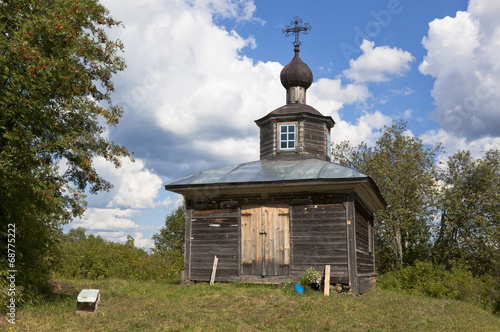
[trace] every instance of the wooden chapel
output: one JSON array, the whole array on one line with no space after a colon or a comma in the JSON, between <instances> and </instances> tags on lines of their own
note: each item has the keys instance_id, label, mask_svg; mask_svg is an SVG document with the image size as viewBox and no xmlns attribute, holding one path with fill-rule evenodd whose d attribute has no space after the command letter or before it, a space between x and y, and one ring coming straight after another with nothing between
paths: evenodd
<instances>
[{"instance_id":1,"label":"wooden chapel","mask_svg":"<svg viewBox=\"0 0 500 332\"><path fill-rule=\"evenodd\" d=\"M298 23L296 19L294 59L281 71L280 80L286 91L286 104L255 121L260 130L260 160L192 174L164 184L166 189L184 195L186 204L185 239L185 263L181 281L210 281L214 256L219 260L214 280L228 282L238 280L253 282L278 283L285 281L297 281L302 271L310 267L323 271L326 264L331 266L330 284L341 284L357 295L375 287L375 269L373 215L376 210L384 209L386 204L377 186L369 176L330 161L330 132L335 123L330 116L325 116L306 103L306 91L313 82L312 72L299 56Z\"/></svg>"}]
</instances>

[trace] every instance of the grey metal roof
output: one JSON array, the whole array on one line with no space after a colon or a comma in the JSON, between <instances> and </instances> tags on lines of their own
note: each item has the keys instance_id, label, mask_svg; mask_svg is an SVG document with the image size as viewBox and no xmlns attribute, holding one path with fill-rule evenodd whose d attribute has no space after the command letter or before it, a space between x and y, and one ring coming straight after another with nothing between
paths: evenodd
<instances>
[{"instance_id":1,"label":"grey metal roof","mask_svg":"<svg viewBox=\"0 0 500 332\"><path fill-rule=\"evenodd\" d=\"M167 187L190 185L224 184L235 183L264 182L327 179L357 179L368 178L368 175L359 172L355 170L338 164L316 159L286 161L282 160L263 160L250 162L207 171L199 172L162 184Z\"/></svg>"}]
</instances>

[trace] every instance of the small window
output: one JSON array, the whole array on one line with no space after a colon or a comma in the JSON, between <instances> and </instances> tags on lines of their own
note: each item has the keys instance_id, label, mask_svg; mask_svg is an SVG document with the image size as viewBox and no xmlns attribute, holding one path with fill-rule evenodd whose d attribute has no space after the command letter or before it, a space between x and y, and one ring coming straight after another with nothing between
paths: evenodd
<instances>
[{"instance_id":1,"label":"small window","mask_svg":"<svg viewBox=\"0 0 500 332\"><path fill-rule=\"evenodd\" d=\"M331 140L330 131L327 131L327 156L330 157L331 157Z\"/></svg>"},{"instance_id":2,"label":"small window","mask_svg":"<svg viewBox=\"0 0 500 332\"><path fill-rule=\"evenodd\" d=\"M282 124L278 127L280 127L280 133L279 131L280 139L280 150L294 150L296 145L295 139L296 137L296 130L295 132L296 125L294 124Z\"/></svg>"},{"instance_id":3,"label":"small window","mask_svg":"<svg viewBox=\"0 0 500 332\"><path fill-rule=\"evenodd\" d=\"M368 249L370 254L372 254L374 250L374 242L373 244L374 236L373 227L369 221L368 226Z\"/></svg>"}]
</instances>

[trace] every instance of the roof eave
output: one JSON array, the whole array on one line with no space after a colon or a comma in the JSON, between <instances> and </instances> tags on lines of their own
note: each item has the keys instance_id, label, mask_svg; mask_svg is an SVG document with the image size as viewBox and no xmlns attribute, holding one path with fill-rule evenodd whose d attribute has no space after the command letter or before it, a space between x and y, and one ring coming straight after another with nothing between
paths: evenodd
<instances>
[{"instance_id":1,"label":"roof eave","mask_svg":"<svg viewBox=\"0 0 500 332\"><path fill-rule=\"evenodd\" d=\"M280 118L287 121L287 118L293 119L297 119L297 117L302 118L307 118L319 120L326 122L329 127L333 129L335 122L331 116L326 116L313 114L306 112L296 112L298 113L278 114L274 114L270 113L263 117L254 121L259 127L260 127L268 121L272 119Z\"/></svg>"},{"instance_id":2,"label":"roof eave","mask_svg":"<svg viewBox=\"0 0 500 332\"><path fill-rule=\"evenodd\" d=\"M287 192L297 193L302 192L320 192L345 193L354 191L372 211L385 209L387 204L374 181L368 177L363 178L327 179L299 180L273 181L268 182L222 183L200 184L165 185L165 189L183 195L187 198L197 198L212 199L220 195L235 194L267 194Z\"/></svg>"}]
</instances>

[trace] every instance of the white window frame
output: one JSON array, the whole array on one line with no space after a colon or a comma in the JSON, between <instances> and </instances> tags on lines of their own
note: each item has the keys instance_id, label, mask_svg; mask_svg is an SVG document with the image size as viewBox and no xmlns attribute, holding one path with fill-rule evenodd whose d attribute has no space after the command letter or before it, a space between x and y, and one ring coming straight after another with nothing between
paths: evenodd
<instances>
[{"instance_id":1,"label":"white window frame","mask_svg":"<svg viewBox=\"0 0 500 332\"><path fill-rule=\"evenodd\" d=\"M286 122L284 123L278 123L277 130L278 128L278 147L280 151L295 151L297 146L297 131L298 123L296 122ZM290 134L292 134L292 131L289 131L290 127L293 127L293 143L294 147L289 147L290 142L292 142L292 141L289 137ZM282 147L282 134L287 136L286 140L285 140L287 147L283 148ZM287 131L286 132L282 132L282 128L286 126L287 127Z\"/></svg>"}]
</instances>

